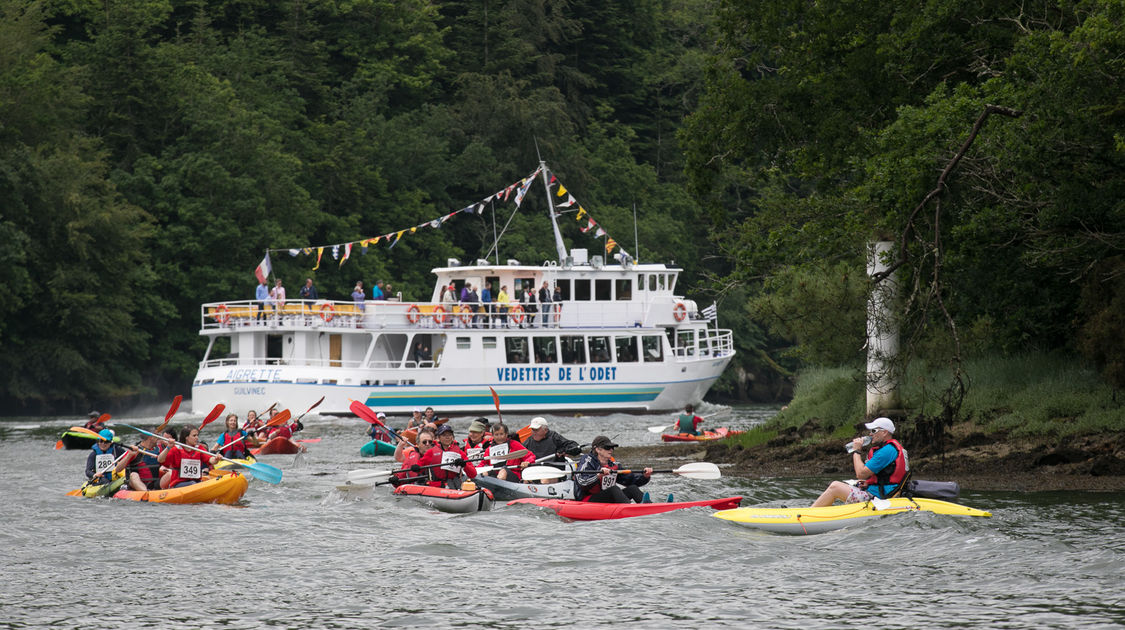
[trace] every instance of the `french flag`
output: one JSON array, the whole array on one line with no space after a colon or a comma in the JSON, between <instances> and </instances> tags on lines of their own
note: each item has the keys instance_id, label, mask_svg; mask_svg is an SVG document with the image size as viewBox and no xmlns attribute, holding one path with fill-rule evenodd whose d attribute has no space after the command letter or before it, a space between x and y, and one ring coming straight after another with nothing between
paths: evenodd
<instances>
[{"instance_id":1,"label":"french flag","mask_svg":"<svg viewBox=\"0 0 1125 630\"><path fill-rule=\"evenodd\" d=\"M254 274L260 283L266 283L268 277L272 271L268 252L268 250L263 259L256 269Z\"/></svg>"}]
</instances>

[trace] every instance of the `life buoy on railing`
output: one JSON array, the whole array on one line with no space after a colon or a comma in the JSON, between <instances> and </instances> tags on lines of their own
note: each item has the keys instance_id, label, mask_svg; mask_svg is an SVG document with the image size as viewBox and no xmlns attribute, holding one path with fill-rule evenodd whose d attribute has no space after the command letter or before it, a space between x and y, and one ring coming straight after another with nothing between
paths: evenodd
<instances>
[{"instance_id":1,"label":"life buoy on railing","mask_svg":"<svg viewBox=\"0 0 1125 630\"><path fill-rule=\"evenodd\" d=\"M468 305L462 305L457 309L461 312L458 316L463 324L467 325L471 323L472 319L472 315L473 309Z\"/></svg>"},{"instance_id":2,"label":"life buoy on railing","mask_svg":"<svg viewBox=\"0 0 1125 630\"><path fill-rule=\"evenodd\" d=\"M682 303L676 303L673 309L673 313L674 317L677 322L682 322L685 318L687 313L685 305Z\"/></svg>"},{"instance_id":3,"label":"life buoy on railing","mask_svg":"<svg viewBox=\"0 0 1125 630\"><path fill-rule=\"evenodd\" d=\"M509 316L512 322L518 324L522 324L524 320L524 311L523 307L517 304L512 307L509 311Z\"/></svg>"},{"instance_id":4,"label":"life buoy on railing","mask_svg":"<svg viewBox=\"0 0 1125 630\"><path fill-rule=\"evenodd\" d=\"M226 325L230 319L230 315L228 307L224 304L220 304L214 311L213 316L219 323Z\"/></svg>"},{"instance_id":5,"label":"life buoy on railing","mask_svg":"<svg viewBox=\"0 0 1125 630\"><path fill-rule=\"evenodd\" d=\"M407 309L406 314L407 319L410 324L417 324L420 319L420 311L417 305L411 304L409 308Z\"/></svg>"},{"instance_id":6,"label":"life buoy on railing","mask_svg":"<svg viewBox=\"0 0 1125 630\"><path fill-rule=\"evenodd\" d=\"M335 310L333 304L329 303L326 303L320 306L320 317L326 322L330 322L335 316L334 312Z\"/></svg>"},{"instance_id":7,"label":"life buoy on railing","mask_svg":"<svg viewBox=\"0 0 1125 630\"><path fill-rule=\"evenodd\" d=\"M434 322L440 325L444 325L448 319L448 316L442 306L435 306L432 312L432 315Z\"/></svg>"}]
</instances>

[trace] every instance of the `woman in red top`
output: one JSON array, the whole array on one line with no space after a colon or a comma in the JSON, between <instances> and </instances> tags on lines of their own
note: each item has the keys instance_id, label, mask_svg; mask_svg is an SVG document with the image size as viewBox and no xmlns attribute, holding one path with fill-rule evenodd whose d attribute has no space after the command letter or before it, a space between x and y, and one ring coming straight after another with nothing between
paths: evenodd
<instances>
[{"instance_id":1,"label":"woman in red top","mask_svg":"<svg viewBox=\"0 0 1125 630\"><path fill-rule=\"evenodd\" d=\"M518 482L521 478L521 471L535 461L535 455L528 451L523 457L505 460L497 457L527 449L518 439L510 438L508 428L503 422L497 422L491 426L492 442L487 449L487 453L492 459L488 462L494 466L504 466L496 471L495 475L498 479L505 480L511 476Z\"/></svg>"},{"instance_id":2,"label":"woman in red top","mask_svg":"<svg viewBox=\"0 0 1125 630\"><path fill-rule=\"evenodd\" d=\"M173 488L198 483L204 475L205 470L218 461L221 457L207 453L202 453L171 443L168 448L160 453L157 460L161 465L169 469L167 484L162 478L161 489ZM199 429L192 427L185 427L180 430L179 441L189 446L198 447L199 443Z\"/></svg>"},{"instance_id":3,"label":"woman in red top","mask_svg":"<svg viewBox=\"0 0 1125 630\"><path fill-rule=\"evenodd\" d=\"M424 454L419 462L420 466L425 466L444 463L446 465L428 469L430 478L429 486L460 489L460 480L463 472L470 480L477 476L477 471L471 462L465 462L466 454L456 443L452 427L447 424L437 428L437 443Z\"/></svg>"}]
</instances>

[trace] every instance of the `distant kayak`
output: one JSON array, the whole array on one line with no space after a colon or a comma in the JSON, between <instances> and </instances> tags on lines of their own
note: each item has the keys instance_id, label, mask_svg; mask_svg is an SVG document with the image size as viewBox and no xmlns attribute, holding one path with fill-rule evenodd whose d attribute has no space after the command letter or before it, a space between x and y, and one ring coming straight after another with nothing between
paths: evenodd
<instances>
[{"instance_id":1,"label":"distant kayak","mask_svg":"<svg viewBox=\"0 0 1125 630\"><path fill-rule=\"evenodd\" d=\"M707 441L711 441L718 440L743 433L743 431L732 431L727 428L723 427L710 431L705 431L700 436L685 433L673 434L662 434L661 437L664 442Z\"/></svg>"},{"instance_id":2,"label":"distant kayak","mask_svg":"<svg viewBox=\"0 0 1125 630\"><path fill-rule=\"evenodd\" d=\"M484 488L465 490L442 488L423 485L406 484L394 488L393 495L410 498L443 512L466 513L491 510L494 502L492 493Z\"/></svg>"},{"instance_id":3,"label":"distant kayak","mask_svg":"<svg viewBox=\"0 0 1125 630\"><path fill-rule=\"evenodd\" d=\"M295 454L299 452L299 446L288 438L279 436L271 439L266 442L257 450L256 455L289 454Z\"/></svg>"},{"instance_id":4,"label":"distant kayak","mask_svg":"<svg viewBox=\"0 0 1125 630\"><path fill-rule=\"evenodd\" d=\"M83 450L90 449L97 442L98 438L90 430L83 427L71 427L60 435L60 440L64 448L68 450ZM113 441L116 443L121 443L120 437L115 437Z\"/></svg>"},{"instance_id":5,"label":"distant kayak","mask_svg":"<svg viewBox=\"0 0 1125 630\"><path fill-rule=\"evenodd\" d=\"M709 500L665 503L602 503L534 498L526 498L509 501L508 505L522 504L538 506L553 510L561 517L576 520L603 520L627 518L661 513L693 507L710 507L717 510L728 510L736 507L742 502L742 497L736 496Z\"/></svg>"},{"instance_id":6,"label":"distant kayak","mask_svg":"<svg viewBox=\"0 0 1125 630\"><path fill-rule=\"evenodd\" d=\"M746 507L718 512L713 516L745 526L775 533L800 535L821 533L847 527L871 518L906 512L930 512L944 515L990 517L991 513L973 508L940 500L917 498L894 498L889 500L885 509L878 509L873 502L842 504L823 507L779 508Z\"/></svg>"},{"instance_id":7,"label":"distant kayak","mask_svg":"<svg viewBox=\"0 0 1125 630\"><path fill-rule=\"evenodd\" d=\"M384 455L393 455L396 447L392 444L379 440L373 440L363 445L360 450L360 455L364 457L370 457Z\"/></svg>"}]
</instances>

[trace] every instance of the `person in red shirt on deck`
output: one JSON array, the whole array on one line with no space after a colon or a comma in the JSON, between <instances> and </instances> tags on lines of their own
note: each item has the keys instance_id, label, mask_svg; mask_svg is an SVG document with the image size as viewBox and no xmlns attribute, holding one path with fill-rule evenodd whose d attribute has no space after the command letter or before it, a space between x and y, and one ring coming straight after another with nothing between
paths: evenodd
<instances>
[{"instance_id":1,"label":"person in red shirt on deck","mask_svg":"<svg viewBox=\"0 0 1125 630\"><path fill-rule=\"evenodd\" d=\"M161 488L166 489L189 485L199 482L204 475L205 470L218 461L220 456L184 448L171 442L168 448L160 453L156 460L170 471L166 474L167 482L161 479ZM199 430L194 427L182 427L179 436L179 442L195 447L199 445Z\"/></svg>"},{"instance_id":2,"label":"person in red shirt on deck","mask_svg":"<svg viewBox=\"0 0 1125 630\"><path fill-rule=\"evenodd\" d=\"M422 457L419 462L420 466L446 463L447 465L428 469L430 480L427 485L438 487L445 487L459 489L461 477L463 473L470 479L477 477L477 472L472 463L465 461L466 454L455 441L454 430L447 424L438 428L436 437L437 441Z\"/></svg>"},{"instance_id":3,"label":"person in red shirt on deck","mask_svg":"<svg viewBox=\"0 0 1125 630\"><path fill-rule=\"evenodd\" d=\"M484 455L491 443L491 436L485 432L488 430L487 419L483 418L478 418L468 427L468 435L465 441L463 448L466 454L466 459L475 459Z\"/></svg>"},{"instance_id":4,"label":"person in red shirt on deck","mask_svg":"<svg viewBox=\"0 0 1125 630\"><path fill-rule=\"evenodd\" d=\"M508 428L503 422L497 422L491 426L492 444L487 448L487 453L490 457L489 463L494 466L503 466L493 473L498 479L505 480L512 476L517 481L521 480L521 471L528 466L535 462L535 456L529 451L521 457L507 460L497 459L497 457L527 449L519 440L510 437Z\"/></svg>"}]
</instances>

